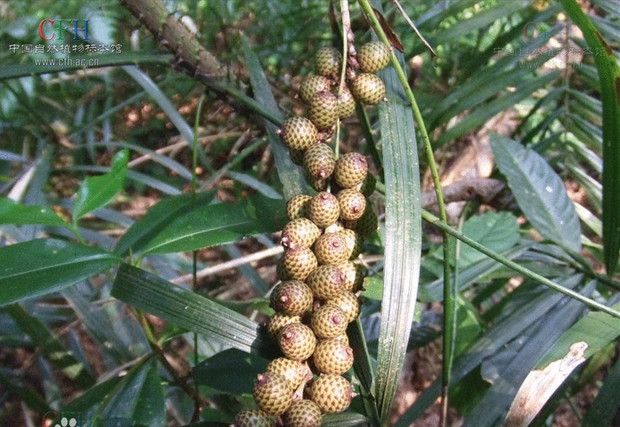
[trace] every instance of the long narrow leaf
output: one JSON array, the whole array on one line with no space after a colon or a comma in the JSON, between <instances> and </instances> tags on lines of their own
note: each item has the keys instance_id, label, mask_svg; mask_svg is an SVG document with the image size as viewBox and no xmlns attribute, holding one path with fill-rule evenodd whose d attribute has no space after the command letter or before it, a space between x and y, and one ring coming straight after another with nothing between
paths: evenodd
<instances>
[{"instance_id":1,"label":"long narrow leaf","mask_svg":"<svg viewBox=\"0 0 620 427\"><path fill-rule=\"evenodd\" d=\"M576 0L561 0L562 5L569 16L581 30L590 48L596 53L594 57L600 81L600 91L603 107L603 241L606 266L608 275L612 275L617 267L620 248L620 193L617 186L620 181L620 69L618 61L611 48L604 39L600 32L582 10Z\"/></svg>"},{"instance_id":2,"label":"long narrow leaf","mask_svg":"<svg viewBox=\"0 0 620 427\"><path fill-rule=\"evenodd\" d=\"M218 340L242 351L254 353L268 357L272 355L273 343L262 332L257 324L244 316L233 311L214 301L208 299L193 292L172 284L146 271L126 264L122 264L115 279L112 291L112 295L122 301L186 329Z\"/></svg>"},{"instance_id":3,"label":"long narrow leaf","mask_svg":"<svg viewBox=\"0 0 620 427\"><path fill-rule=\"evenodd\" d=\"M284 188L283 191L286 201L296 195L305 193L305 180L299 168L291 161L288 151L276 133L277 128L274 124L270 123L265 120L265 126L268 136L271 149L273 153L277 171ZM242 46L245 58L250 74L251 83L255 98L270 114L276 116L281 122L282 116L278 108L270 88L259 61L257 57L251 49L246 39L242 37Z\"/></svg>"},{"instance_id":4,"label":"long narrow leaf","mask_svg":"<svg viewBox=\"0 0 620 427\"><path fill-rule=\"evenodd\" d=\"M54 292L100 272L110 267L118 261L117 257L100 249L64 241L49 239L37 239L8 246L0 249L0 305L6 304Z\"/></svg>"},{"instance_id":5,"label":"long narrow leaf","mask_svg":"<svg viewBox=\"0 0 620 427\"><path fill-rule=\"evenodd\" d=\"M386 225L384 287L377 364L376 394L382 421L386 422L389 416L403 364L413 318L418 287L421 246L421 216L419 175L417 149L413 116L401 84L394 69L390 67L380 73L388 92L388 101L379 107L380 121L384 155L386 198Z\"/></svg>"},{"instance_id":6,"label":"long narrow leaf","mask_svg":"<svg viewBox=\"0 0 620 427\"><path fill-rule=\"evenodd\" d=\"M73 221L76 222L87 213L105 205L110 202L113 198L123 187L124 181L127 174L127 166L129 155L128 150L124 150L117 153L114 157L110 171L104 175L91 177L86 178L79 190L76 196L73 209Z\"/></svg>"}]
</instances>

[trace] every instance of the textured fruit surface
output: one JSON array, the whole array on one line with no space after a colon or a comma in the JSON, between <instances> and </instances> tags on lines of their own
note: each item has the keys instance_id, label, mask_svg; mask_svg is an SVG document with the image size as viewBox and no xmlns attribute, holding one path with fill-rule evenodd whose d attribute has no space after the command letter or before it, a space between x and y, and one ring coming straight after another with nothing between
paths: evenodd
<instances>
[{"instance_id":1,"label":"textured fruit surface","mask_svg":"<svg viewBox=\"0 0 620 427\"><path fill-rule=\"evenodd\" d=\"M307 248L313 245L321 232L318 226L311 220L304 218L299 218L291 221L284 227L280 243L287 248L305 247Z\"/></svg>"},{"instance_id":2,"label":"textured fruit surface","mask_svg":"<svg viewBox=\"0 0 620 427\"><path fill-rule=\"evenodd\" d=\"M330 83L329 79L323 76L311 74L305 77L302 82L300 88L300 97L304 102L309 103L316 94L323 91L330 91Z\"/></svg>"},{"instance_id":3,"label":"textured fruit surface","mask_svg":"<svg viewBox=\"0 0 620 427\"><path fill-rule=\"evenodd\" d=\"M390 62L390 50L387 45L378 41L373 41L363 45L359 50L357 54L357 58L361 69L364 73L376 73L385 67Z\"/></svg>"},{"instance_id":4,"label":"textured fruit surface","mask_svg":"<svg viewBox=\"0 0 620 427\"><path fill-rule=\"evenodd\" d=\"M340 71L342 56L338 50L332 47L321 47L317 52L315 58L315 65L317 74L327 77L337 75Z\"/></svg>"},{"instance_id":5,"label":"textured fruit surface","mask_svg":"<svg viewBox=\"0 0 620 427\"><path fill-rule=\"evenodd\" d=\"M339 118L343 119L352 115L355 111L355 99L348 88L344 85L342 92L337 98L337 111Z\"/></svg>"},{"instance_id":6,"label":"textured fruit surface","mask_svg":"<svg viewBox=\"0 0 620 427\"><path fill-rule=\"evenodd\" d=\"M336 196L340 207L340 216L345 220L355 220L361 217L366 207L366 198L361 192L353 188L348 188L340 191Z\"/></svg>"},{"instance_id":7,"label":"textured fruit surface","mask_svg":"<svg viewBox=\"0 0 620 427\"><path fill-rule=\"evenodd\" d=\"M285 266L284 265L284 258L280 258L277 263L276 266L276 273L279 280L284 281L293 279L291 277L286 270Z\"/></svg>"},{"instance_id":8,"label":"textured fruit surface","mask_svg":"<svg viewBox=\"0 0 620 427\"><path fill-rule=\"evenodd\" d=\"M312 331L309 327L299 323L294 323L285 326L280 331L278 338L279 346L286 358L297 361L303 361L309 358L312 354L314 350L316 342L316 338Z\"/></svg>"},{"instance_id":9,"label":"textured fruit surface","mask_svg":"<svg viewBox=\"0 0 620 427\"><path fill-rule=\"evenodd\" d=\"M337 233L328 233L319 237L316 242L314 248L314 253L319 264L324 265L336 265L348 260L350 251L343 237L342 237Z\"/></svg>"},{"instance_id":10,"label":"textured fruit surface","mask_svg":"<svg viewBox=\"0 0 620 427\"><path fill-rule=\"evenodd\" d=\"M320 179L311 178L310 181L311 186L314 190L319 191L325 191L328 187L329 181L328 179L324 179L318 178Z\"/></svg>"},{"instance_id":11,"label":"textured fruit surface","mask_svg":"<svg viewBox=\"0 0 620 427\"><path fill-rule=\"evenodd\" d=\"M363 246L363 237L358 233L353 230L344 228L344 230L338 231L338 235L342 237L345 241L348 249L348 259L354 259L358 257L362 250Z\"/></svg>"},{"instance_id":12,"label":"textured fruit surface","mask_svg":"<svg viewBox=\"0 0 620 427\"><path fill-rule=\"evenodd\" d=\"M324 228L336 223L340 215L340 205L338 199L332 194L328 192L320 192L311 199L309 206L309 218L316 226Z\"/></svg>"},{"instance_id":13,"label":"textured fruit surface","mask_svg":"<svg viewBox=\"0 0 620 427\"><path fill-rule=\"evenodd\" d=\"M307 367L300 362L282 357L272 360L267 367L267 371L277 373L287 380L291 385L294 390L302 383L307 371Z\"/></svg>"},{"instance_id":14,"label":"textured fruit surface","mask_svg":"<svg viewBox=\"0 0 620 427\"><path fill-rule=\"evenodd\" d=\"M346 291L332 298L327 301L328 304L333 304L339 307L345 314L347 322L349 323L353 321L358 317L360 310L360 302L356 295L350 291Z\"/></svg>"},{"instance_id":15,"label":"textured fruit surface","mask_svg":"<svg viewBox=\"0 0 620 427\"><path fill-rule=\"evenodd\" d=\"M300 316L289 316L282 313L276 313L271 316L268 323L267 328L269 335L275 339L277 339L279 333L282 328L289 324L302 322Z\"/></svg>"},{"instance_id":16,"label":"textured fruit surface","mask_svg":"<svg viewBox=\"0 0 620 427\"><path fill-rule=\"evenodd\" d=\"M334 176L336 183L344 189L354 187L363 182L367 175L368 169L367 159L363 155L354 152L345 154L339 157L334 168Z\"/></svg>"},{"instance_id":17,"label":"textured fruit surface","mask_svg":"<svg viewBox=\"0 0 620 427\"><path fill-rule=\"evenodd\" d=\"M308 210L310 201L312 198L312 196L299 194L293 197L287 202L286 207L287 216L291 220L302 218L306 218L308 215Z\"/></svg>"},{"instance_id":18,"label":"textured fruit surface","mask_svg":"<svg viewBox=\"0 0 620 427\"><path fill-rule=\"evenodd\" d=\"M272 372L267 372L258 375L253 392L254 399L259 408L268 414L277 415L283 414L289 407L292 402L293 394L293 389L289 382L279 374Z\"/></svg>"},{"instance_id":19,"label":"textured fruit surface","mask_svg":"<svg viewBox=\"0 0 620 427\"><path fill-rule=\"evenodd\" d=\"M274 418L268 414L260 410L246 410L238 413L234 420L233 427L275 427L276 423Z\"/></svg>"},{"instance_id":20,"label":"textured fruit surface","mask_svg":"<svg viewBox=\"0 0 620 427\"><path fill-rule=\"evenodd\" d=\"M335 338L335 337L344 333L348 324L345 313L338 307L332 304L325 304L316 310L313 314L311 320L312 329L318 338L324 339Z\"/></svg>"},{"instance_id":21,"label":"textured fruit surface","mask_svg":"<svg viewBox=\"0 0 620 427\"><path fill-rule=\"evenodd\" d=\"M317 404L310 400L300 400L293 403L284 415L284 422L287 427L317 427L321 425L322 419L322 415L321 410Z\"/></svg>"},{"instance_id":22,"label":"textured fruit surface","mask_svg":"<svg viewBox=\"0 0 620 427\"><path fill-rule=\"evenodd\" d=\"M313 360L316 367L319 372L325 374L332 374L341 375L348 371L352 366L354 361L352 348L342 341L338 339L329 339L319 342L316 346L313 355Z\"/></svg>"},{"instance_id":23,"label":"textured fruit surface","mask_svg":"<svg viewBox=\"0 0 620 427\"><path fill-rule=\"evenodd\" d=\"M344 273L345 277L345 290L347 291L356 292L362 288L364 277L363 271L363 267L350 261L346 261L335 266Z\"/></svg>"},{"instance_id":24,"label":"textured fruit surface","mask_svg":"<svg viewBox=\"0 0 620 427\"><path fill-rule=\"evenodd\" d=\"M290 117L284 121L281 131L281 136L284 144L293 149L298 150L305 150L317 142L318 131L314 124L309 119L302 117Z\"/></svg>"},{"instance_id":25,"label":"textured fruit surface","mask_svg":"<svg viewBox=\"0 0 620 427\"><path fill-rule=\"evenodd\" d=\"M349 221L344 221L344 225L348 228L353 230L363 236L367 236L377 230L378 226L378 218L376 214L370 205L368 205L361 218L357 220Z\"/></svg>"},{"instance_id":26,"label":"textured fruit surface","mask_svg":"<svg viewBox=\"0 0 620 427\"><path fill-rule=\"evenodd\" d=\"M355 98L362 103L373 105L382 101L386 95L386 89L382 80L376 75L368 73L362 73L357 76L351 87L351 90Z\"/></svg>"},{"instance_id":27,"label":"textured fruit surface","mask_svg":"<svg viewBox=\"0 0 620 427\"><path fill-rule=\"evenodd\" d=\"M308 276L318 265L317 259L314 254L310 249L303 247L297 247L295 248L287 249L284 254L283 258L283 267L291 280L300 280L304 281Z\"/></svg>"},{"instance_id":28,"label":"textured fruit surface","mask_svg":"<svg viewBox=\"0 0 620 427\"><path fill-rule=\"evenodd\" d=\"M312 292L317 298L326 299L334 298L344 292L345 288L345 274L334 266L320 266L310 274L307 279L308 286L311 288Z\"/></svg>"},{"instance_id":29,"label":"textured fruit surface","mask_svg":"<svg viewBox=\"0 0 620 427\"><path fill-rule=\"evenodd\" d=\"M319 129L327 129L334 125L338 117L338 102L336 96L328 91L323 91L316 94L309 103L308 117L313 124Z\"/></svg>"},{"instance_id":30,"label":"textured fruit surface","mask_svg":"<svg viewBox=\"0 0 620 427\"><path fill-rule=\"evenodd\" d=\"M313 146L306 151L304 157L304 167L311 178L316 179L324 179L329 177L333 173L336 163L336 162L333 150L327 144L321 143Z\"/></svg>"},{"instance_id":31,"label":"textured fruit surface","mask_svg":"<svg viewBox=\"0 0 620 427\"><path fill-rule=\"evenodd\" d=\"M270 299L271 307L278 312L291 316L300 316L308 312L312 309L313 297L313 293L310 287L302 281L295 280L293 281L286 281L279 284L273 289ZM344 282L344 273L343 280Z\"/></svg>"},{"instance_id":32,"label":"textured fruit surface","mask_svg":"<svg viewBox=\"0 0 620 427\"><path fill-rule=\"evenodd\" d=\"M323 412L330 413L335 413L345 411L350 405L353 392L351 385L344 377L338 375L328 374L324 374L317 379L312 386L311 392L313 401L320 407Z\"/></svg>"}]
</instances>

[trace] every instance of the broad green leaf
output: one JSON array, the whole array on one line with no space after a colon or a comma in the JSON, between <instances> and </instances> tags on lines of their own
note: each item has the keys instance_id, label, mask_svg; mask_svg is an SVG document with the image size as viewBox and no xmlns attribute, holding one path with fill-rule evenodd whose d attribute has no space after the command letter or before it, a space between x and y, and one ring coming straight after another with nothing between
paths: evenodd
<instances>
[{"instance_id":1,"label":"broad green leaf","mask_svg":"<svg viewBox=\"0 0 620 427\"><path fill-rule=\"evenodd\" d=\"M527 333L523 340L524 344L516 343L519 347L513 357L510 353L511 349L506 350L509 354L506 359L500 357L494 370L497 374L492 380L492 386L479 403L472 411L465 422L465 426L485 427L497 425L503 420L520 386L536 363L537 359L579 318L584 308L577 300L570 300L563 304L558 304L535 328L535 332ZM590 286L582 291L587 294L591 293L594 287ZM483 363L483 371L487 368Z\"/></svg>"},{"instance_id":2,"label":"broad green leaf","mask_svg":"<svg viewBox=\"0 0 620 427\"><path fill-rule=\"evenodd\" d=\"M267 367L268 361L258 356L247 353L234 348L232 348L214 355L193 368L194 383L201 384L220 391L239 395L244 393L251 394L255 380L257 375L265 371Z\"/></svg>"},{"instance_id":3,"label":"broad green leaf","mask_svg":"<svg viewBox=\"0 0 620 427\"><path fill-rule=\"evenodd\" d=\"M603 237L605 261L608 275L612 275L617 267L620 248L620 193L617 186L620 181L620 69L617 58L601 33L594 25L575 0L561 0L562 5L569 16L580 29L588 45L594 52L598 52L594 57L600 84L600 92L603 108Z\"/></svg>"},{"instance_id":4,"label":"broad green leaf","mask_svg":"<svg viewBox=\"0 0 620 427\"><path fill-rule=\"evenodd\" d=\"M223 203L207 205L189 211L184 215L178 215L166 224L151 240L144 244L143 249L144 253L170 253L197 250L203 248L232 242L248 236L268 232L273 232L282 228L286 222L285 203L281 200L269 199L259 194L235 204Z\"/></svg>"},{"instance_id":5,"label":"broad green leaf","mask_svg":"<svg viewBox=\"0 0 620 427\"><path fill-rule=\"evenodd\" d=\"M110 172L100 176L87 177L76 194L73 210L73 220L75 224L84 215L105 205L110 202L119 191L122 190L124 181L127 174L127 165L129 157L129 153L126 149L115 154L112 164Z\"/></svg>"},{"instance_id":6,"label":"broad green leaf","mask_svg":"<svg viewBox=\"0 0 620 427\"><path fill-rule=\"evenodd\" d=\"M64 411L85 413L89 412L100 405L104 401L106 396L114 389L123 378L119 376L114 376L95 385L70 401L66 406L61 409Z\"/></svg>"},{"instance_id":7,"label":"broad green leaf","mask_svg":"<svg viewBox=\"0 0 620 427\"><path fill-rule=\"evenodd\" d=\"M516 217L508 212L487 212L483 214L471 217L463 225L462 233L487 247L497 252L501 252L506 251L511 248L519 241L520 235ZM468 245L463 244L460 246L459 261L459 267L463 268L487 258L486 256Z\"/></svg>"},{"instance_id":8,"label":"broad green leaf","mask_svg":"<svg viewBox=\"0 0 620 427\"><path fill-rule=\"evenodd\" d=\"M413 116L403 88L393 67L389 67L378 73L386 85L388 101L379 105L379 113L385 172L386 202L384 287L383 291L380 334L378 348L376 386L375 390L381 419L386 421L390 413L402 369L414 313L418 287L421 246L421 221L420 188L416 138ZM403 57L399 53L398 58L402 65Z\"/></svg>"},{"instance_id":9,"label":"broad green leaf","mask_svg":"<svg viewBox=\"0 0 620 427\"><path fill-rule=\"evenodd\" d=\"M94 384L94 379L80 362L66 349L64 345L47 327L47 326L24 310L22 306L18 304L12 304L5 309L24 334L28 335L32 341L37 344L39 351L58 367L67 377L73 381L81 388L87 388Z\"/></svg>"},{"instance_id":10,"label":"broad green leaf","mask_svg":"<svg viewBox=\"0 0 620 427\"><path fill-rule=\"evenodd\" d=\"M372 300L381 301L383 294L384 284L382 279L376 276L371 276L364 279L363 289L361 296Z\"/></svg>"},{"instance_id":11,"label":"broad green leaf","mask_svg":"<svg viewBox=\"0 0 620 427\"><path fill-rule=\"evenodd\" d=\"M521 334L528 328L540 320L545 314L562 299L562 295L548 290L542 295L520 307L507 319L490 329L481 336L462 354L455 360L453 369L452 378L453 383L458 382L478 366L483 360L499 351L509 342ZM398 427L410 426L429 407L434 403L441 393L441 380L436 380L429 386L409 409L405 412L396 425ZM561 284L569 288L577 286L581 281L581 277L577 276L566 280Z\"/></svg>"},{"instance_id":12,"label":"broad green leaf","mask_svg":"<svg viewBox=\"0 0 620 427\"><path fill-rule=\"evenodd\" d=\"M50 208L45 206L31 205L27 206L8 198L0 198L0 224L12 224L16 225L29 224L35 224L57 226L63 226L68 227L69 225Z\"/></svg>"},{"instance_id":13,"label":"broad green leaf","mask_svg":"<svg viewBox=\"0 0 620 427\"><path fill-rule=\"evenodd\" d=\"M265 122L265 126L268 136L270 147L273 153L277 171L283 186L283 191L286 201L296 195L305 193L305 179L299 167L294 164L290 158L288 151L276 133L278 128L272 123ZM242 37L242 47L245 59L250 75L250 79L255 98L268 113L276 119L275 123L281 124L282 120L282 114L279 110L258 58L249 45L245 37Z\"/></svg>"},{"instance_id":14,"label":"broad green leaf","mask_svg":"<svg viewBox=\"0 0 620 427\"><path fill-rule=\"evenodd\" d=\"M582 420L582 427L597 427L601 426L612 425L613 419L617 412L617 408L620 407L620 393L617 392L620 390L620 361L616 361L599 390L597 396Z\"/></svg>"},{"instance_id":15,"label":"broad green leaf","mask_svg":"<svg viewBox=\"0 0 620 427\"><path fill-rule=\"evenodd\" d=\"M606 313L596 312L590 312L567 330L540 359L536 365L536 369L541 369L550 363L563 357L573 343L581 341L587 343L588 347L585 353L586 358L590 357L620 336L620 321ZM620 309L620 303L613 305L613 309Z\"/></svg>"},{"instance_id":16,"label":"broad green leaf","mask_svg":"<svg viewBox=\"0 0 620 427\"><path fill-rule=\"evenodd\" d=\"M166 198L150 208L146 214L139 220L132 224L115 246L114 252L121 256L125 256L130 252L137 253L141 251L145 244L157 236L171 221L185 213L189 212L193 204L197 209L212 202L215 193L211 190L210 192L202 193L196 195L195 205L192 200L192 194L187 194Z\"/></svg>"},{"instance_id":17,"label":"broad green leaf","mask_svg":"<svg viewBox=\"0 0 620 427\"><path fill-rule=\"evenodd\" d=\"M132 425L157 426L165 425L166 415L166 409L164 392L158 372L157 363L151 358L135 366L108 395L103 405L99 409L95 418L101 417L103 421L108 423L113 422L117 425L124 425L128 422Z\"/></svg>"},{"instance_id":18,"label":"broad green leaf","mask_svg":"<svg viewBox=\"0 0 620 427\"><path fill-rule=\"evenodd\" d=\"M455 346L454 351L455 356L459 355L473 343L478 335L482 332L482 327L478 318L477 311L473 305L467 301L457 296L457 306L456 321L457 329Z\"/></svg>"},{"instance_id":19,"label":"broad green leaf","mask_svg":"<svg viewBox=\"0 0 620 427\"><path fill-rule=\"evenodd\" d=\"M58 60L55 64L23 64L0 67L0 81L14 78L45 74L78 70L89 68L96 68L128 64L163 63L169 63L173 58L172 54L167 54L147 52L125 52L121 54L116 53L102 54L97 54L97 65L93 67L84 66L79 64L90 64L93 56L72 56L72 64L76 65L61 64Z\"/></svg>"},{"instance_id":20,"label":"broad green leaf","mask_svg":"<svg viewBox=\"0 0 620 427\"><path fill-rule=\"evenodd\" d=\"M51 239L37 239L0 248L0 305L6 304L54 292L107 269L120 260L116 256L100 249L70 242Z\"/></svg>"},{"instance_id":21,"label":"broad green leaf","mask_svg":"<svg viewBox=\"0 0 620 427\"><path fill-rule=\"evenodd\" d=\"M513 140L493 134L491 138L491 146L499 169L505 176L519 206L533 226L545 237L577 252L581 249L581 227L574 206L568 197L563 183L561 179L541 156L532 150L525 148Z\"/></svg>"},{"instance_id":22,"label":"broad green leaf","mask_svg":"<svg viewBox=\"0 0 620 427\"><path fill-rule=\"evenodd\" d=\"M250 353L271 357L274 349L273 343L260 328L256 323L246 317L227 308L218 303L179 286L170 283L144 270L125 264L121 264L113 285L112 295L122 301L141 310L145 311L188 330L215 339L232 347Z\"/></svg>"}]
</instances>

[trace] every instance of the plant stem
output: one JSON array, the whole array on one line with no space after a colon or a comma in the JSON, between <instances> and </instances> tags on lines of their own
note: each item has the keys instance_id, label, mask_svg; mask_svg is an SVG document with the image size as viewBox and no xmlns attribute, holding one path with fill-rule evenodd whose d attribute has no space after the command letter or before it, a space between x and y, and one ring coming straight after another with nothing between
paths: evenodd
<instances>
[{"instance_id":1,"label":"plant stem","mask_svg":"<svg viewBox=\"0 0 620 427\"><path fill-rule=\"evenodd\" d=\"M444 232L443 240L444 294L444 331L443 340L444 350L442 372L442 416L440 422L442 426L446 425L445 413L447 415L448 399L448 386L450 382L455 334L454 328L450 326L454 323L454 319L456 306L453 285L451 279L450 258L451 246L448 233ZM405 73L395 53L391 49L391 62L402 85L412 110L416 122L420 131L425 148L428 163L437 197L437 202L441 221L447 226L447 216L437 166L434 158L432 146L418 105ZM382 42L389 46L391 45L373 9L368 0L359 0L360 5L370 21L371 26Z\"/></svg>"},{"instance_id":2,"label":"plant stem","mask_svg":"<svg viewBox=\"0 0 620 427\"><path fill-rule=\"evenodd\" d=\"M592 309L604 312L616 318L620 318L620 312L581 295L580 294L555 283L552 281L508 259L470 238L460 233L444 223L434 215L427 211L422 210L422 218L428 222L436 226L445 232L451 235L484 254L490 258L514 270L519 273L536 281L554 290L579 301L583 303Z\"/></svg>"},{"instance_id":3,"label":"plant stem","mask_svg":"<svg viewBox=\"0 0 620 427\"><path fill-rule=\"evenodd\" d=\"M192 195L192 202L191 204L192 210L195 209L197 186L197 174L198 154L199 140L198 135L199 129L199 125L205 98L205 94L203 93L200 98L198 104L195 119L193 132L192 175L192 183L191 187ZM196 291L197 285L197 252L195 249L192 253L192 290ZM195 332L193 335L194 359L194 365L198 364L198 337Z\"/></svg>"}]
</instances>

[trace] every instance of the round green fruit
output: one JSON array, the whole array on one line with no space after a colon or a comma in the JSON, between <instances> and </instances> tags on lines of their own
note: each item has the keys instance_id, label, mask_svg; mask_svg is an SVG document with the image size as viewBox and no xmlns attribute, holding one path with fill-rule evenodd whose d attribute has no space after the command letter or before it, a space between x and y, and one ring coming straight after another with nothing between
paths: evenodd
<instances>
[{"instance_id":1,"label":"round green fruit","mask_svg":"<svg viewBox=\"0 0 620 427\"><path fill-rule=\"evenodd\" d=\"M382 80L374 74L366 73L362 73L357 76L353 82L351 88L354 97L360 102L366 104L374 105L384 100L386 96L386 89Z\"/></svg>"},{"instance_id":2,"label":"round green fruit","mask_svg":"<svg viewBox=\"0 0 620 427\"><path fill-rule=\"evenodd\" d=\"M373 41L363 45L359 50L357 54L357 58L361 69L364 73L376 73L385 67L390 62L390 48L385 44L378 41Z\"/></svg>"}]
</instances>

